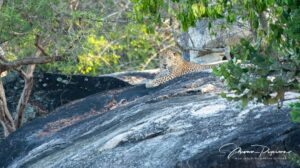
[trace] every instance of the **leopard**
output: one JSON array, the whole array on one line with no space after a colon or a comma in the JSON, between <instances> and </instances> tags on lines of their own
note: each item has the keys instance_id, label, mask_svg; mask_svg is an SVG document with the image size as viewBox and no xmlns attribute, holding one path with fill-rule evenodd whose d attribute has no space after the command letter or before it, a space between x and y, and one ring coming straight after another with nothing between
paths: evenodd
<instances>
[{"instance_id":1,"label":"leopard","mask_svg":"<svg viewBox=\"0 0 300 168\"><path fill-rule=\"evenodd\" d=\"M155 76L153 80L148 80L145 84L146 88L153 88L161 85L175 78L191 73L198 72L216 67L224 63L229 61L227 60L219 61L214 63L206 64L199 64L187 61L182 58L180 53L176 51L167 50L169 51L162 52L161 54L160 65L159 63L160 72Z\"/></svg>"}]
</instances>

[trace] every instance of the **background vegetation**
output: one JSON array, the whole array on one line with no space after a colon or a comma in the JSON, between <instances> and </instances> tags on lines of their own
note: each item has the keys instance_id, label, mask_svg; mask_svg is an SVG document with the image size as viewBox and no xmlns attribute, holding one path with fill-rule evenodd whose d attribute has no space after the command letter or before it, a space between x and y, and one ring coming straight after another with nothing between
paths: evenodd
<instances>
[{"instance_id":1,"label":"background vegetation","mask_svg":"<svg viewBox=\"0 0 300 168\"><path fill-rule=\"evenodd\" d=\"M119 0L115 1L111 0L100 1L88 0L90 1L67 0L14 0L10 1L4 1L1 8L0 18L1 22L0 27L0 42L1 46L6 53L5 57L10 61L34 55L37 49L34 45L36 35L40 35L41 45L49 55L64 55L65 61L41 66L38 68L51 72L57 72L71 74L87 74L96 75L126 70L139 70L147 68L154 68L156 63L148 60L156 57L157 49L162 48L162 43L167 46L166 37L166 29L162 27L150 33L147 28L147 24L141 23L137 23L132 16L132 3L128 0Z\"/></svg>"}]
</instances>

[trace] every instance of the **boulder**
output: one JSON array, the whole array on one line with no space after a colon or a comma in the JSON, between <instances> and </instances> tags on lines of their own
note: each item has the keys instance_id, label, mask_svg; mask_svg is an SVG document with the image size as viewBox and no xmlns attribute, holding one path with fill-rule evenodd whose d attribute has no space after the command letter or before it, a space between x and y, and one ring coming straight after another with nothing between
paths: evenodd
<instances>
[{"instance_id":1,"label":"boulder","mask_svg":"<svg viewBox=\"0 0 300 168\"><path fill-rule=\"evenodd\" d=\"M247 107L243 108L240 102L230 102L220 97L219 93L224 90L222 82L209 72L201 72L182 76L155 88L147 89L143 84L116 89L98 93L89 96L69 103L58 108L46 117L35 119L12 134L0 144L0 167L7 167L11 168L24 167L37 168L64 167L81 168L85 167L106 168L151 168L155 167L168 168L179 167L212 168L293 168L298 167L289 156L300 154L300 125L290 122L288 103L296 101L297 93L288 93L281 109L277 109L277 106L266 106L251 102Z\"/></svg>"},{"instance_id":2,"label":"boulder","mask_svg":"<svg viewBox=\"0 0 300 168\"><path fill-rule=\"evenodd\" d=\"M58 107L77 99L83 98L96 93L106 91L112 89L120 88L131 85L130 84L113 76L103 76L97 77L77 75L70 76L58 74L44 73L39 72L34 75L34 83L32 93L30 97L29 101L25 109L24 122L25 123L33 119L37 116L42 116L46 115L53 110ZM3 80L9 109L11 113L15 114L16 108L21 94L24 86L24 81L15 73L9 73ZM3 130L0 124L0 140L4 138Z\"/></svg>"},{"instance_id":3,"label":"boulder","mask_svg":"<svg viewBox=\"0 0 300 168\"><path fill-rule=\"evenodd\" d=\"M180 36L179 43L182 48L189 51L190 59L188 60L198 63L208 63L222 60L225 56L230 60L230 47L235 45L239 43L241 38L248 38L248 39L252 37L252 33L249 24L243 22L240 18L237 22L230 25L226 23L225 19L218 19L211 22L213 28L209 29L209 22L207 19L203 19L196 22L195 27L189 29L186 33L182 33ZM223 27L224 24L227 24L226 28Z\"/></svg>"}]
</instances>

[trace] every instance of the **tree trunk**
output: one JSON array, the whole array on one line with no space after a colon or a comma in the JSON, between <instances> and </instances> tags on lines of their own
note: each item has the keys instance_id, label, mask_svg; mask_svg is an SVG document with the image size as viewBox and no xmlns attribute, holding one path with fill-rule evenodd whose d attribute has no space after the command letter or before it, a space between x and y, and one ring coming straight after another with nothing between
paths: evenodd
<instances>
[{"instance_id":1,"label":"tree trunk","mask_svg":"<svg viewBox=\"0 0 300 168\"><path fill-rule=\"evenodd\" d=\"M6 98L3 85L2 78L0 78L0 120L1 124L3 127L4 132L4 136L7 137L8 135L16 130L14 122L12 117L8 109L7 104Z\"/></svg>"},{"instance_id":2,"label":"tree trunk","mask_svg":"<svg viewBox=\"0 0 300 168\"><path fill-rule=\"evenodd\" d=\"M35 45L38 50L35 56L21 59L11 62L4 58L5 53L0 46L0 122L3 127L5 138L11 133L21 126L23 121L25 108L27 104L31 94L33 85L33 73L35 69L36 64L43 64L52 62L56 61L60 61L64 60L62 56L51 56L45 52L45 51L39 44L39 37L40 36L36 35L36 40ZM25 81L25 85L18 103L16 111L16 115L14 119L9 111L7 106L7 102L3 85L2 79L2 75L9 70L13 70L18 71L24 80ZM23 72L20 68L25 65L27 65L27 71ZM3 0L0 0L0 9L3 2ZM40 57L41 53L45 56Z\"/></svg>"},{"instance_id":3,"label":"tree trunk","mask_svg":"<svg viewBox=\"0 0 300 168\"><path fill-rule=\"evenodd\" d=\"M33 81L33 74L35 67L35 65L28 65L27 71L25 75L24 73L22 76L24 78L25 84L25 85L22 92L21 96L19 100L18 105L16 110L17 114L15 118L15 124L16 128L22 127L21 126L23 121L25 108L27 104L30 97L31 91L32 93Z\"/></svg>"}]
</instances>

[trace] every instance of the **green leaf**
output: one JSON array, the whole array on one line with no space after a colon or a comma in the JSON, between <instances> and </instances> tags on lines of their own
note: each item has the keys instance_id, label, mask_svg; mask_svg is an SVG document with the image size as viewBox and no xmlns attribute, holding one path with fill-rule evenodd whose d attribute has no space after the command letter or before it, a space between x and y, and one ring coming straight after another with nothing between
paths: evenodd
<instances>
[{"instance_id":1,"label":"green leaf","mask_svg":"<svg viewBox=\"0 0 300 168\"><path fill-rule=\"evenodd\" d=\"M232 23L236 21L236 15L233 13L229 13L229 14L226 18L227 22L228 22Z\"/></svg>"},{"instance_id":2,"label":"green leaf","mask_svg":"<svg viewBox=\"0 0 300 168\"><path fill-rule=\"evenodd\" d=\"M242 106L243 108L247 107L248 103L248 99L246 98L242 98Z\"/></svg>"},{"instance_id":3,"label":"green leaf","mask_svg":"<svg viewBox=\"0 0 300 168\"><path fill-rule=\"evenodd\" d=\"M226 94L227 93L221 92L220 95L222 98L226 98L227 97Z\"/></svg>"},{"instance_id":4,"label":"green leaf","mask_svg":"<svg viewBox=\"0 0 300 168\"><path fill-rule=\"evenodd\" d=\"M278 15L282 15L283 11L283 8L280 6L279 5L276 9L277 16Z\"/></svg>"},{"instance_id":5,"label":"green leaf","mask_svg":"<svg viewBox=\"0 0 300 168\"><path fill-rule=\"evenodd\" d=\"M300 106L296 106L298 107L293 107L292 111L290 112L291 118L291 119L293 122L300 123Z\"/></svg>"},{"instance_id":6,"label":"green leaf","mask_svg":"<svg viewBox=\"0 0 300 168\"><path fill-rule=\"evenodd\" d=\"M267 5L272 6L275 2L275 0L266 0Z\"/></svg>"}]
</instances>

